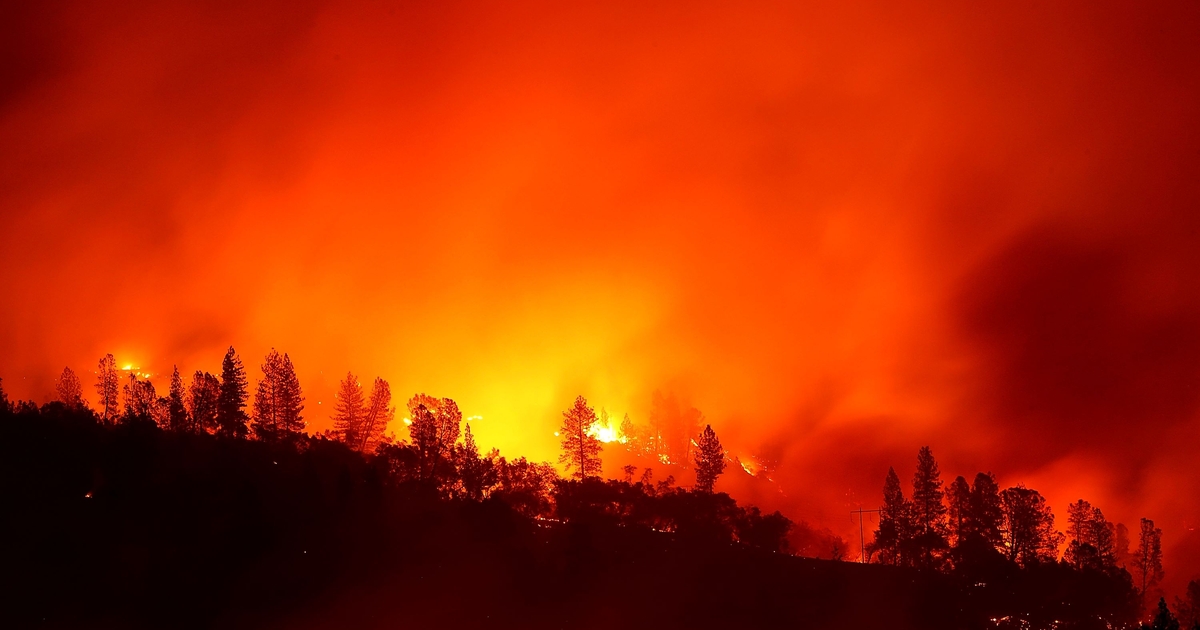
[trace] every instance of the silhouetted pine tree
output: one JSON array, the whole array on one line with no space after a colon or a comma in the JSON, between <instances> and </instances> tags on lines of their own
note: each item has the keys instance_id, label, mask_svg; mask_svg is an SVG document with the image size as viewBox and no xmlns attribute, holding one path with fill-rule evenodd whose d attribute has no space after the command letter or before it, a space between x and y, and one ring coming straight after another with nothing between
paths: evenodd
<instances>
[{"instance_id":1,"label":"silhouetted pine tree","mask_svg":"<svg viewBox=\"0 0 1200 630\"><path fill-rule=\"evenodd\" d=\"M456 462L461 484L462 495L468 499L478 501L483 499L486 490L495 484L495 476L491 468L492 461L481 458L469 422L465 427L462 446L456 449Z\"/></svg>"},{"instance_id":2,"label":"silhouetted pine tree","mask_svg":"<svg viewBox=\"0 0 1200 630\"><path fill-rule=\"evenodd\" d=\"M69 367L65 367L60 376L56 381L56 388L57 400L65 405L68 409L75 410L83 409L86 405L82 397L82 386L79 379Z\"/></svg>"},{"instance_id":3,"label":"silhouetted pine tree","mask_svg":"<svg viewBox=\"0 0 1200 630\"><path fill-rule=\"evenodd\" d=\"M438 441L443 453L447 455L457 442L461 434L462 413L455 401L449 398L443 398L436 414L438 430Z\"/></svg>"},{"instance_id":4,"label":"silhouetted pine tree","mask_svg":"<svg viewBox=\"0 0 1200 630\"><path fill-rule=\"evenodd\" d=\"M884 503L881 507L879 524L872 541L867 547L868 553L877 557L880 563L896 565L909 565L909 552L913 528L911 514L912 510L911 505L904 497L900 480L894 469L890 466L884 485Z\"/></svg>"},{"instance_id":5,"label":"silhouetted pine tree","mask_svg":"<svg viewBox=\"0 0 1200 630\"><path fill-rule=\"evenodd\" d=\"M2 386L2 378L0 378L0 415L10 414L12 411L12 407Z\"/></svg>"},{"instance_id":6,"label":"silhouetted pine tree","mask_svg":"<svg viewBox=\"0 0 1200 630\"><path fill-rule=\"evenodd\" d=\"M967 536L978 536L999 551L1003 543L1001 528L1003 523L1003 514L1001 506L1000 490L993 474L979 472L972 483L969 509L965 527Z\"/></svg>"},{"instance_id":7,"label":"silhouetted pine tree","mask_svg":"<svg viewBox=\"0 0 1200 630\"><path fill-rule=\"evenodd\" d=\"M1139 578L1142 596L1145 596L1149 588L1157 585L1164 575L1162 563L1162 553L1161 542L1162 530L1155 527L1153 521L1143 517L1140 521L1139 545L1134 554L1135 575Z\"/></svg>"},{"instance_id":8,"label":"silhouetted pine tree","mask_svg":"<svg viewBox=\"0 0 1200 630\"><path fill-rule=\"evenodd\" d=\"M348 371L346 377L340 384L339 390L336 395L335 412L333 417L334 425L334 430L339 440L349 445L357 445L361 442L359 434L365 413L362 388L356 377Z\"/></svg>"},{"instance_id":9,"label":"silhouetted pine tree","mask_svg":"<svg viewBox=\"0 0 1200 630\"><path fill-rule=\"evenodd\" d=\"M118 394L120 390L118 376L114 358L112 354L106 354L98 363L97 379L96 388L99 397L98 404L101 419L105 422L111 423L118 417Z\"/></svg>"},{"instance_id":10,"label":"silhouetted pine tree","mask_svg":"<svg viewBox=\"0 0 1200 630\"><path fill-rule=\"evenodd\" d=\"M948 525L949 533L955 546L961 545L967 537L970 514L971 487L963 476L957 476L951 484L946 494L948 511Z\"/></svg>"},{"instance_id":11,"label":"silhouetted pine tree","mask_svg":"<svg viewBox=\"0 0 1200 630\"><path fill-rule=\"evenodd\" d=\"M560 431L563 452L558 461L572 471L572 477L582 480L600 474L602 443L589 432L597 420L594 410L587 406L587 400L582 396L578 396L572 408L563 413L564 421Z\"/></svg>"},{"instance_id":12,"label":"silhouetted pine tree","mask_svg":"<svg viewBox=\"0 0 1200 630\"><path fill-rule=\"evenodd\" d=\"M217 434L225 437L242 438L248 434L247 423L248 419L245 409L248 396L248 379L242 362L231 345L222 361L221 380L216 415Z\"/></svg>"},{"instance_id":13,"label":"silhouetted pine tree","mask_svg":"<svg viewBox=\"0 0 1200 630\"><path fill-rule=\"evenodd\" d=\"M173 366L173 371L168 396L168 427L174 431L186 431L190 424L185 403L185 392L183 383L177 366Z\"/></svg>"},{"instance_id":14,"label":"silhouetted pine tree","mask_svg":"<svg viewBox=\"0 0 1200 630\"><path fill-rule=\"evenodd\" d=\"M711 426L706 425L698 440L694 455L696 478L696 489L701 492L712 493L716 479L724 472L726 465L724 450Z\"/></svg>"},{"instance_id":15,"label":"silhouetted pine tree","mask_svg":"<svg viewBox=\"0 0 1200 630\"><path fill-rule=\"evenodd\" d=\"M1142 627L1148 630L1181 630L1181 625L1179 621L1171 612L1168 607L1164 598L1160 597L1157 607L1155 616L1150 625Z\"/></svg>"},{"instance_id":16,"label":"silhouetted pine tree","mask_svg":"<svg viewBox=\"0 0 1200 630\"><path fill-rule=\"evenodd\" d=\"M432 479L440 456L440 443L438 439L438 424L435 414L424 403L418 402L412 407L415 398L409 402L410 414L410 420L409 429L411 442L418 455L419 479L428 480Z\"/></svg>"},{"instance_id":17,"label":"silhouetted pine tree","mask_svg":"<svg viewBox=\"0 0 1200 630\"><path fill-rule=\"evenodd\" d=\"M289 440L301 432L305 425L301 413L304 407L302 393L292 362L287 354L281 355L273 348L267 356L262 368L264 376L259 382L255 397L254 408L254 431L258 439L266 441Z\"/></svg>"},{"instance_id":18,"label":"silhouetted pine tree","mask_svg":"<svg viewBox=\"0 0 1200 630\"><path fill-rule=\"evenodd\" d=\"M914 544L918 550L913 559L923 566L931 567L937 564L939 554L947 547L946 534L946 518L947 510L943 502L944 494L939 470L930 448L926 446L921 449L918 456L918 464L913 481L912 510L914 530Z\"/></svg>"},{"instance_id":19,"label":"silhouetted pine tree","mask_svg":"<svg viewBox=\"0 0 1200 630\"><path fill-rule=\"evenodd\" d=\"M187 431L195 433L205 433L217 430L217 414L220 397L220 382L216 376L206 372L196 371L193 376L186 401L191 421Z\"/></svg>"},{"instance_id":20,"label":"silhouetted pine tree","mask_svg":"<svg viewBox=\"0 0 1200 630\"><path fill-rule=\"evenodd\" d=\"M361 427L354 448L362 453L374 453L380 444L385 443L385 432L389 423L394 419L395 408L391 406L391 396L389 383L381 378L377 377L374 382Z\"/></svg>"}]
</instances>

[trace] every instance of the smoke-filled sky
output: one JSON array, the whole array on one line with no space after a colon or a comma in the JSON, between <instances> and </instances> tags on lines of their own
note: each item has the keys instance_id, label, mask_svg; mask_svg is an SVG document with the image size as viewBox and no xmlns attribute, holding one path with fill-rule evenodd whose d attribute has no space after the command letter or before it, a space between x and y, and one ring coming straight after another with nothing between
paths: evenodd
<instances>
[{"instance_id":1,"label":"smoke-filled sky","mask_svg":"<svg viewBox=\"0 0 1200 630\"><path fill-rule=\"evenodd\" d=\"M743 496L857 539L847 510L877 503L888 464L909 477L920 445L932 445L946 479L991 469L1005 486L1023 482L1047 495L1065 526L1065 504L1082 496L1127 525L1146 515L1164 529L1168 575L1176 582L1200 568L1200 277L1200 4L1119 2L725 3L286 3L7 3L0 13L0 376L10 396L46 401L64 364L88 375L104 352L154 373L217 369L225 347L235 345L255 377L269 347L290 353L305 388L310 428L328 428L333 387L346 371L387 378L400 399L419 391L457 399L483 445L553 460L561 413L579 393L611 413L645 420L654 390L674 392L702 410L729 448L778 462L779 493Z\"/></svg>"}]
</instances>

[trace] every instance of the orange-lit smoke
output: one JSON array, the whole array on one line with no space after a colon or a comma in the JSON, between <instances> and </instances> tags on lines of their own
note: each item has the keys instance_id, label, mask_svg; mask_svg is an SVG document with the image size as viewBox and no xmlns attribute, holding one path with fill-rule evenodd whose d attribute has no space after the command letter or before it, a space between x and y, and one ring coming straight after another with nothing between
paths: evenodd
<instances>
[{"instance_id":1,"label":"orange-lit smoke","mask_svg":"<svg viewBox=\"0 0 1200 630\"><path fill-rule=\"evenodd\" d=\"M482 445L553 461L561 413L577 395L643 423L654 390L673 391L701 410L739 462L770 461L777 489L742 484L733 468L718 482L739 496L851 535L850 508L876 505L888 464L910 475L918 446L931 444L947 479L985 469L1044 491L1058 510L1082 495L1126 524L1149 515L1166 531L1168 569L1177 578L1200 559L1200 470L1193 461L1200 444L1200 72L1200 7L1114 3L736 3L608 3L603 9L570 3L149 3L112 10L89 3L0 9L0 375L10 396L46 400L64 364L85 376L104 352L150 373L217 371L225 346L235 344L254 376L270 346L289 353L302 376L311 427L326 428L336 381L346 371L389 379L398 398L419 391L457 399Z\"/></svg>"}]
</instances>

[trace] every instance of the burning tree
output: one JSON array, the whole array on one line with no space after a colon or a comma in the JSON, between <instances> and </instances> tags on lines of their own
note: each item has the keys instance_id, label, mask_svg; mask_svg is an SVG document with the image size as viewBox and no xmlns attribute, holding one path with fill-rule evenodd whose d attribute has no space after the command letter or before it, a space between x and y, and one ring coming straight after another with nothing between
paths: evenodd
<instances>
[{"instance_id":1,"label":"burning tree","mask_svg":"<svg viewBox=\"0 0 1200 630\"><path fill-rule=\"evenodd\" d=\"M586 399L582 396L578 396L572 408L563 413L564 421L560 432L563 452L559 459L560 463L565 464L568 470L573 470L572 476L580 480L600 474L602 443L590 432L597 419L594 409L588 407Z\"/></svg>"},{"instance_id":2,"label":"burning tree","mask_svg":"<svg viewBox=\"0 0 1200 630\"><path fill-rule=\"evenodd\" d=\"M706 425L698 440L694 455L695 460L696 490L706 493L711 493L717 477L723 473L726 466L724 450L710 424Z\"/></svg>"},{"instance_id":3,"label":"burning tree","mask_svg":"<svg viewBox=\"0 0 1200 630\"><path fill-rule=\"evenodd\" d=\"M409 427L413 443L423 450L431 450L444 457L448 457L461 432L462 413L454 400L447 398L438 398L422 393L413 396L407 403L411 423ZM418 411L423 407L425 412Z\"/></svg>"},{"instance_id":4,"label":"burning tree","mask_svg":"<svg viewBox=\"0 0 1200 630\"><path fill-rule=\"evenodd\" d=\"M434 480L440 487L449 482L454 475L453 468L454 449L461 431L462 413L453 399L432 397L422 393L414 396L409 400L407 406L410 414L409 431L413 446L416 451L418 461L419 477L423 480Z\"/></svg>"},{"instance_id":5,"label":"burning tree","mask_svg":"<svg viewBox=\"0 0 1200 630\"><path fill-rule=\"evenodd\" d=\"M360 452L369 453L374 452L380 444L385 442L384 434L387 426L394 418L395 410L391 405L391 396L389 383L381 378L377 377L374 382L368 403L366 407L363 419L356 436L357 442L351 446Z\"/></svg>"},{"instance_id":6,"label":"burning tree","mask_svg":"<svg viewBox=\"0 0 1200 630\"><path fill-rule=\"evenodd\" d=\"M681 464L690 458L692 436L699 434L703 417L699 409L686 405L682 405L674 393L666 395L657 390L653 397L648 429L643 439L645 451L663 463Z\"/></svg>"},{"instance_id":7,"label":"burning tree","mask_svg":"<svg viewBox=\"0 0 1200 630\"><path fill-rule=\"evenodd\" d=\"M204 433L215 429L220 395L220 383L217 377L207 372L195 371L188 393L186 402L191 420L188 431L196 433Z\"/></svg>"}]
</instances>

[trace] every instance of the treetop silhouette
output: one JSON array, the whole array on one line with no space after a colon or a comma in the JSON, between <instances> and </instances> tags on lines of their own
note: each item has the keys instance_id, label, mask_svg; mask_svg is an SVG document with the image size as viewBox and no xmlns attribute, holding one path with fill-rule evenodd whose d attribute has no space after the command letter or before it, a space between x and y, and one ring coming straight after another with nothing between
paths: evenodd
<instances>
[{"instance_id":1,"label":"treetop silhouette","mask_svg":"<svg viewBox=\"0 0 1200 630\"><path fill-rule=\"evenodd\" d=\"M563 423L560 431L562 450L559 462L572 472L572 477L581 480L600 475L601 463L600 455L604 445L590 432L598 420L593 408L589 407L584 396L578 396L571 408L563 412Z\"/></svg>"}]
</instances>

